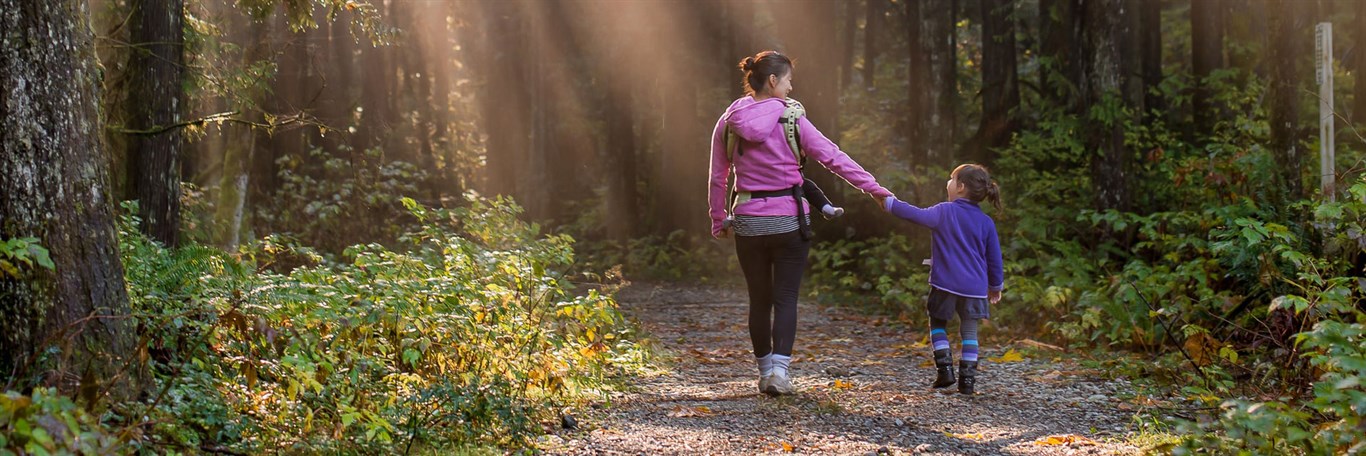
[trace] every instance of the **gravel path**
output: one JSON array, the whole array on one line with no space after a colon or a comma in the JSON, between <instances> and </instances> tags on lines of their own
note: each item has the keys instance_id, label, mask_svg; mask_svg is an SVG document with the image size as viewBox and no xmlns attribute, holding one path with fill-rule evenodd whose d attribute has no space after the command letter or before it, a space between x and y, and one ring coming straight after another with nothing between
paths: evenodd
<instances>
[{"instance_id":1,"label":"gravel path","mask_svg":"<svg viewBox=\"0 0 1366 456\"><path fill-rule=\"evenodd\" d=\"M578 428L545 437L540 446L550 454L996 454L1133 454L1140 450L1121 441L1131 427L1131 414L1117 397L1130 388L1127 381L1109 381L1065 361L991 361L1005 350L985 345L976 397L939 393L927 387L934 372L928 350L922 343L926 331L912 330L844 309L801 304L793 373L798 395L773 399L757 392L757 380L745 323L747 302L742 290L712 289L696 286L635 284L618 294L619 303L666 352L660 375L637 380L637 391L619 395L607 406L578 413Z\"/></svg>"}]
</instances>

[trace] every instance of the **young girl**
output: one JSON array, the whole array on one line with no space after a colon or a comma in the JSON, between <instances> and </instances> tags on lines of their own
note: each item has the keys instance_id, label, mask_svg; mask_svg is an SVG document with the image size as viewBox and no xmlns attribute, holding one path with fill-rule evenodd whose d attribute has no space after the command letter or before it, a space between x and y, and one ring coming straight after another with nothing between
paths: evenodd
<instances>
[{"instance_id":1,"label":"young girl","mask_svg":"<svg viewBox=\"0 0 1366 456\"><path fill-rule=\"evenodd\" d=\"M1003 267L997 232L993 220L980 209L979 203L986 199L1000 211L999 189L984 166L965 163L954 170L946 185L947 201L928 208L920 208L890 197L885 198L885 209L899 217L932 229L931 291L927 302L937 375L933 388L944 388L954 384L952 352L945 329L949 320L956 314L960 319L961 355L957 382L959 393L974 394L979 347L977 330L980 319L989 318L989 304L995 304L1000 300L1003 284Z\"/></svg>"}]
</instances>

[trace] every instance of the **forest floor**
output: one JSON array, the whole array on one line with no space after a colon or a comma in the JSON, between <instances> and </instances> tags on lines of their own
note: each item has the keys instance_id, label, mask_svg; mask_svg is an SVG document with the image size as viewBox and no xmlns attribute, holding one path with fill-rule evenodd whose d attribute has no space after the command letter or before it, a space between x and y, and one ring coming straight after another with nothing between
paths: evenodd
<instances>
[{"instance_id":1,"label":"forest floor","mask_svg":"<svg viewBox=\"0 0 1366 456\"><path fill-rule=\"evenodd\" d=\"M1104 372L1083 367L1064 354L1043 349L1025 349L1020 342L994 347L984 344L976 397L942 393L929 387L934 372L924 331L851 310L801 303L792 369L798 395L775 398L760 394L746 326L747 300L743 290L696 285L634 284L617 294L622 309L636 321L661 352L657 374L631 380L635 387L599 407L574 412L578 426L544 437L539 446L550 454L1076 454L1130 454L1142 451L1128 442L1134 431L1133 385L1125 379L1110 380ZM952 340L957 347L956 329L951 325Z\"/></svg>"}]
</instances>

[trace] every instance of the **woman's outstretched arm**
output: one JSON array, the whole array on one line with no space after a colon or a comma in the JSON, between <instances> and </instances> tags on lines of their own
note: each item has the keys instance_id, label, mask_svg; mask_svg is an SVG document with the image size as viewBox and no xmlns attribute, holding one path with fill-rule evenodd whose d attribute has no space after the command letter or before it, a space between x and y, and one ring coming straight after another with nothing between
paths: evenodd
<instances>
[{"instance_id":1,"label":"woman's outstretched arm","mask_svg":"<svg viewBox=\"0 0 1366 456\"><path fill-rule=\"evenodd\" d=\"M801 146L809 157L842 178L852 186L861 190L880 200L888 196L893 196L891 192L877 183L876 179L830 140L823 135L807 118L801 117L798 124Z\"/></svg>"}]
</instances>

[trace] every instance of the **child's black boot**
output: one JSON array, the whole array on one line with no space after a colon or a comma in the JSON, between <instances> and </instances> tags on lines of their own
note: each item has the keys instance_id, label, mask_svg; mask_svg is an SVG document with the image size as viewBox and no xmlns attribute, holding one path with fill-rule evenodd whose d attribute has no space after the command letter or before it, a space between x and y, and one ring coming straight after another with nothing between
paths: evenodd
<instances>
[{"instance_id":1,"label":"child's black boot","mask_svg":"<svg viewBox=\"0 0 1366 456\"><path fill-rule=\"evenodd\" d=\"M937 377L933 385L934 388L942 388L951 386L956 382L953 371L953 361L951 349L934 350L934 359L937 370Z\"/></svg>"},{"instance_id":2,"label":"child's black boot","mask_svg":"<svg viewBox=\"0 0 1366 456\"><path fill-rule=\"evenodd\" d=\"M977 361L960 361L959 370L958 390L962 394L966 394L971 395L975 394L975 382L977 371Z\"/></svg>"}]
</instances>

